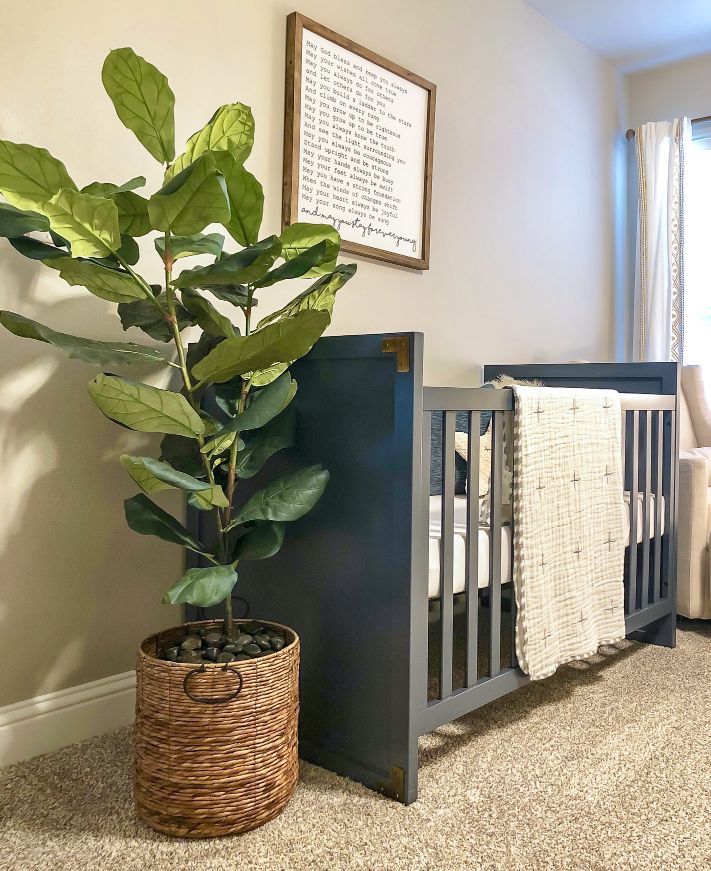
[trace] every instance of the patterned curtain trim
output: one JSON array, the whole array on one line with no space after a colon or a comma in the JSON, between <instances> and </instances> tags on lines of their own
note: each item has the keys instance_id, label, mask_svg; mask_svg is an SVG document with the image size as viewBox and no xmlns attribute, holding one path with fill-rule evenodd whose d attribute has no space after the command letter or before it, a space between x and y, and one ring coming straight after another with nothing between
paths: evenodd
<instances>
[{"instance_id":1,"label":"patterned curtain trim","mask_svg":"<svg viewBox=\"0 0 711 871\"><path fill-rule=\"evenodd\" d=\"M636 129L636 150L638 177L638 219L639 223L638 236L639 255L638 260L639 282L639 344L638 355L640 361L644 361L646 357L646 320L647 298L646 266L647 238L647 189L646 170L644 165L642 144L645 133L642 127Z\"/></svg>"},{"instance_id":2,"label":"patterned curtain trim","mask_svg":"<svg viewBox=\"0 0 711 871\"><path fill-rule=\"evenodd\" d=\"M672 121L671 192L668 208L669 246L670 316L669 359L683 364L684 332L684 169L685 143L688 138L688 119L683 118ZM648 359L649 305L649 293L647 267L648 255L648 188L647 169L644 158L644 146L647 133L644 124L636 129L636 148L638 187L638 312L637 324L638 358L642 362Z\"/></svg>"},{"instance_id":3,"label":"patterned curtain trim","mask_svg":"<svg viewBox=\"0 0 711 871\"><path fill-rule=\"evenodd\" d=\"M676 360L682 365L684 364L684 210L684 190L686 170L685 165L686 143L691 141L691 122L686 118L680 118L677 133L679 141L679 226L678 233L679 241L677 261L679 278L678 311L679 334ZM672 356L674 353L674 348L672 344Z\"/></svg>"},{"instance_id":4,"label":"patterned curtain trim","mask_svg":"<svg viewBox=\"0 0 711 871\"><path fill-rule=\"evenodd\" d=\"M675 154L674 201L673 205L671 251L672 257L672 331L671 354L673 360L683 364L684 339L684 181L685 129L686 119L679 119L675 124Z\"/></svg>"}]
</instances>

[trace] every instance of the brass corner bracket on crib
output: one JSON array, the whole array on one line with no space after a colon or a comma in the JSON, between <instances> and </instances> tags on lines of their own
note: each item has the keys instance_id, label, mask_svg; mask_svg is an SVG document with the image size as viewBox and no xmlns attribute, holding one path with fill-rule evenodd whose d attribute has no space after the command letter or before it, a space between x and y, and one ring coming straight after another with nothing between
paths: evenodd
<instances>
[{"instance_id":1,"label":"brass corner bracket on crib","mask_svg":"<svg viewBox=\"0 0 711 871\"><path fill-rule=\"evenodd\" d=\"M392 353L396 354L396 362L397 372L409 372L409 349L409 336L391 336L383 339L381 345L381 351L384 353Z\"/></svg>"},{"instance_id":2,"label":"brass corner bracket on crib","mask_svg":"<svg viewBox=\"0 0 711 871\"><path fill-rule=\"evenodd\" d=\"M394 764L391 768L390 779L386 781L382 781L377 784L377 790L392 799L403 801L405 792L405 772L403 768Z\"/></svg>"}]
</instances>

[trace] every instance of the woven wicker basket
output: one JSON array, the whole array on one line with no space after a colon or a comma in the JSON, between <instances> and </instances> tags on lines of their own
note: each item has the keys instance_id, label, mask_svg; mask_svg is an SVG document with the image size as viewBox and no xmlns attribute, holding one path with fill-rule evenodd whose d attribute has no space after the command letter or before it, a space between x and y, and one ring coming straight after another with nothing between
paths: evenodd
<instances>
[{"instance_id":1,"label":"woven wicker basket","mask_svg":"<svg viewBox=\"0 0 711 871\"><path fill-rule=\"evenodd\" d=\"M287 644L281 651L249 661L205 665L204 670L191 665L156 659L155 651L184 636L187 626L176 627L145 639L138 652L135 745L135 799L138 816L155 829L173 836L199 838L235 834L256 828L280 814L292 795L298 781L297 727L299 703L298 694L299 639L293 631L281 625L262 621L265 626L286 630ZM190 628L221 627L221 622L207 621L190 624ZM188 674L188 689L195 702L184 690Z\"/></svg>"}]
</instances>

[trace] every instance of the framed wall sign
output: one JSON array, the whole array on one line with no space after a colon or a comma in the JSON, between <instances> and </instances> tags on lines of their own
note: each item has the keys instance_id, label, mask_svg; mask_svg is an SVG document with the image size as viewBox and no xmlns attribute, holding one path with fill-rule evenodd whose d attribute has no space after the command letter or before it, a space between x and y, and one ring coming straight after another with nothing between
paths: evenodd
<instances>
[{"instance_id":1,"label":"framed wall sign","mask_svg":"<svg viewBox=\"0 0 711 871\"><path fill-rule=\"evenodd\" d=\"M344 251L418 269L429 268L430 209L436 87L428 81L294 11L287 19L286 102L285 112L283 218L284 226L300 221L332 224L340 232Z\"/></svg>"}]
</instances>

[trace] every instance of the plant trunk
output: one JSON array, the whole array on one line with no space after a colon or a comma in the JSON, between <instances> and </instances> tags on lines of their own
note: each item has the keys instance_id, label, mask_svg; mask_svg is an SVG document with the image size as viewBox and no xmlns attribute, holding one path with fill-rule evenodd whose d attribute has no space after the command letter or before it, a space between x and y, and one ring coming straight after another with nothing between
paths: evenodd
<instances>
[{"instance_id":1,"label":"plant trunk","mask_svg":"<svg viewBox=\"0 0 711 871\"><path fill-rule=\"evenodd\" d=\"M225 608L224 634L231 642L233 639L234 624L233 620L232 599L231 594L224 601Z\"/></svg>"}]
</instances>

